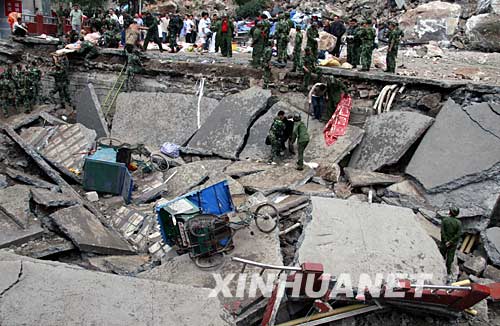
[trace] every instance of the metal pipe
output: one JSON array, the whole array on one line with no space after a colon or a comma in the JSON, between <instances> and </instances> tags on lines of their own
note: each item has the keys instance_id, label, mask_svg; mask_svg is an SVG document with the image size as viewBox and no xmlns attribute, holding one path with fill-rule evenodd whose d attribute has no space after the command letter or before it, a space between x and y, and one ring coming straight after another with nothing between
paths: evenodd
<instances>
[{"instance_id":1,"label":"metal pipe","mask_svg":"<svg viewBox=\"0 0 500 326\"><path fill-rule=\"evenodd\" d=\"M466 290L470 291L472 289L471 287L457 286L436 285L417 285L413 284L412 286L411 284L411 288L421 288L428 289L455 290Z\"/></svg>"},{"instance_id":2,"label":"metal pipe","mask_svg":"<svg viewBox=\"0 0 500 326\"><path fill-rule=\"evenodd\" d=\"M261 263L241 258L237 257L231 257L231 260L245 264L246 264L266 269L284 270L293 271L303 271L300 267L282 266L273 265Z\"/></svg>"},{"instance_id":3,"label":"metal pipe","mask_svg":"<svg viewBox=\"0 0 500 326\"><path fill-rule=\"evenodd\" d=\"M353 311L364 308L371 307L364 304L356 304L352 305L346 306L334 309L328 312L322 313L304 317L286 322L278 325L279 326L289 326L302 325L306 323L332 316ZM379 309L378 306L373 306L375 311ZM317 323L314 325L318 325Z\"/></svg>"}]
</instances>

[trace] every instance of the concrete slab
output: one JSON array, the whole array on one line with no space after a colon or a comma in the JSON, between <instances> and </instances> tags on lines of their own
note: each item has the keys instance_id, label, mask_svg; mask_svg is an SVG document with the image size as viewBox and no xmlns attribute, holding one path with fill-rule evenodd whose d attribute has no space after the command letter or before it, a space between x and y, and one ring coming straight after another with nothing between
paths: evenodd
<instances>
[{"instance_id":1,"label":"concrete slab","mask_svg":"<svg viewBox=\"0 0 500 326\"><path fill-rule=\"evenodd\" d=\"M312 220L307 224L299 241L300 245L297 253L299 264L308 261L324 263L325 271L337 276L341 273L349 273L355 285L361 273L368 273L374 281L375 273L408 273L412 274L423 273L433 273L432 283L440 284L446 280L446 271L443 260L436 245L417 222L414 213L408 209L385 205L316 197L312 197Z\"/></svg>"},{"instance_id":2,"label":"concrete slab","mask_svg":"<svg viewBox=\"0 0 500 326\"><path fill-rule=\"evenodd\" d=\"M233 256L276 265L283 265L278 234L278 230L269 234L261 233L253 223L249 229L245 228L235 233L233 240L235 247L225 258L225 263L215 270L200 270L192 261L187 254L165 261L159 266L149 271L138 274L138 277L179 284L183 284L198 287L214 288L216 283L212 273L220 273L223 278L232 272L238 275L241 271L242 265L231 261L229 257ZM246 292L244 298L220 298L225 303L229 303L236 300L245 301L249 294ZM235 277L228 287L234 295L237 285L238 277ZM260 272L260 269L247 266L245 273L252 274L250 273ZM264 275L267 275L273 271L266 271ZM249 276L247 282L251 281Z\"/></svg>"},{"instance_id":3,"label":"concrete slab","mask_svg":"<svg viewBox=\"0 0 500 326\"><path fill-rule=\"evenodd\" d=\"M309 120L309 127L310 141L305 152L305 157L306 161L322 161L330 164L339 162L358 146L364 137L364 130L358 127L351 125L348 126L345 135L341 136L332 146L326 146L323 134L324 124L316 121L317 120Z\"/></svg>"},{"instance_id":4,"label":"concrete slab","mask_svg":"<svg viewBox=\"0 0 500 326\"><path fill-rule=\"evenodd\" d=\"M292 192L294 194L309 196L313 196L326 197L332 198L336 196L335 195L332 189L331 189L326 186L311 182L304 185L299 186L293 189Z\"/></svg>"},{"instance_id":5,"label":"concrete slab","mask_svg":"<svg viewBox=\"0 0 500 326\"><path fill-rule=\"evenodd\" d=\"M436 121L427 133L418 148L408 166L406 172L414 177L424 186L426 190L433 193L453 190L468 184L491 178L500 173L500 123L500 116L493 111L487 103L483 103L463 108L450 99L444 105L437 117ZM450 125L456 126L450 129Z\"/></svg>"},{"instance_id":6,"label":"concrete slab","mask_svg":"<svg viewBox=\"0 0 500 326\"><path fill-rule=\"evenodd\" d=\"M198 97L194 95L171 93L161 93L132 92L128 93L120 93L116 102L116 112L113 118L111 136L128 143L143 143L159 149L163 143L168 142L184 146L198 129L197 122L197 109ZM217 106L218 100L204 97L201 102L201 112L200 119L202 126Z\"/></svg>"},{"instance_id":7,"label":"concrete slab","mask_svg":"<svg viewBox=\"0 0 500 326\"><path fill-rule=\"evenodd\" d=\"M3 277L11 279L20 275L18 283L2 295L2 305L0 305L0 316L2 316L2 324L9 325L51 325L58 326L75 324L94 325L205 325L218 326L231 325L230 320L224 312L221 303L215 298L209 298L210 290L188 286L114 275L84 270L60 263L32 260L19 256L9 256L8 260L17 259L13 261L0 261L0 270ZM22 274L20 270L13 263L22 265Z\"/></svg>"},{"instance_id":8,"label":"concrete slab","mask_svg":"<svg viewBox=\"0 0 500 326\"><path fill-rule=\"evenodd\" d=\"M486 230L481 233L481 238L483 245L490 260L495 266L500 267L500 227L493 227Z\"/></svg>"},{"instance_id":9,"label":"concrete slab","mask_svg":"<svg viewBox=\"0 0 500 326\"><path fill-rule=\"evenodd\" d=\"M0 278L0 293L4 294L3 293L9 290L17 281L21 272L22 265L20 261L16 261L12 262L4 262L2 268L2 278Z\"/></svg>"},{"instance_id":10,"label":"concrete slab","mask_svg":"<svg viewBox=\"0 0 500 326\"><path fill-rule=\"evenodd\" d=\"M396 183L401 181L402 177L397 175L393 175L375 172L366 171L347 167L344 171L352 187L358 187L376 185L388 185Z\"/></svg>"},{"instance_id":11,"label":"concrete slab","mask_svg":"<svg viewBox=\"0 0 500 326\"><path fill-rule=\"evenodd\" d=\"M431 125L434 119L418 113L402 111L393 111L377 115L368 117L365 123L365 129L366 133L360 145L354 152L349 163L349 167L370 171L375 171L385 166L397 163L405 153L422 135Z\"/></svg>"},{"instance_id":12,"label":"concrete slab","mask_svg":"<svg viewBox=\"0 0 500 326\"><path fill-rule=\"evenodd\" d=\"M235 177L240 177L248 175L267 170L273 167L272 165L265 163L256 162L241 160L243 161L237 161L225 168L224 173L230 176Z\"/></svg>"},{"instance_id":13,"label":"concrete slab","mask_svg":"<svg viewBox=\"0 0 500 326\"><path fill-rule=\"evenodd\" d=\"M40 205L47 207L72 206L78 204L78 201L72 196L59 192L36 188L31 188L31 195L34 202Z\"/></svg>"},{"instance_id":14,"label":"concrete slab","mask_svg":"<svg viewBox=\"0 0 500 326\"><path fill-rule=\"evenodd\" d=\"M73 250L75 247L72 242L62 237L55 234L44 234L41 238L32 240L18 247L14 250L16 254L30 257L39 259L47 257L52 255L59 254Z\"/></svg>"},{"instance_id":15,"label":"concrete slab","mask_svg":"<svg viewBox=\"0 0 500 326\"><path fill-rule=\"evenodd\" d=\"M109 137L110 134L107 122L105 118L98 98L94 88L93 84L89 83L76 95L75 108L76 106L76 119L78 123L80 123L86 127L95 131L98 138L105 137Z\"/></svg>"},{"instance_id":16,"label":"concrete slab","mask_svg":"<svg viewBox=\"0 0 500 326\"><path fill-rule=\"evenodd\" d=\"M271 97L271 92L257 87L253 87L238 93L226 97L222 100L210 116L189 142L188 146L192 148L214 153L226 158L236 158L244 147L246 136L250 127L258 117L267 110L269 101Z\"/></svg>"},{"instance_id":17,"label":"concrete slab","mask_svg":"<svg viewBox=\"0 0 500 326\"><path fill-rule=\"evenodd\" d=\"M143 266L148 263L150 258L149 255L131 255L129 256L100 256L88 258L88 263L94 268L100 271L104 272L117 274L119 275L132 276L144 270Z\"/></svg>"},{"instance_id":18,"label":"concrete slab","mask_svg":"<svg viewBox=\"0 0 500 326\"><path fill-rule=\"evenodd\" d=\"M105 254L128 254L133 251L125 240L124 240L115 232L106 228L95 216L82 206L74 206L62 209L50 215L51 218L65 235L66 234L71 240L81 251Z\"/></svg>"},{"instance_id":19,"label":"concrete slab","mask_svg":"<svg viewBox=\"0 0 500 326\"><path fill-rule=\"evenodd\" d=\"M30 174L8 167L6 167L5 171L9 177L16 180L28 185L34 186L40 188L50 189L54 189L58 188L58 186L52 183L48 182Z\"/></svg>"},{"instance_id":20,"label":"concrete slab","mask_svg":"<svg viewBox=\"0 0 500 326\"><path fill-rule=\"evenodd\" d=\"M313 176L314 171L306 167L303 171L297 171L293 165L280 165L266 171L265 171L241 177L238 181L247 190L253 192L261 192L265 195L280 191L286 191L304 184Z\"/></svg>"},{"instance_id":21,"label":"concrete slab","mask_svg":"<svg viewBox=\"0 0 500 326\"><path fill-rule=\"evenodd\" d=\"M12 245L19 245L39 237L44 233L39 221L35 220L30 211L29 205L30 195L30 188L22 185L15 185L0 190L0 231L0 248L6 247Z\"/></svg>"}]
</instances>

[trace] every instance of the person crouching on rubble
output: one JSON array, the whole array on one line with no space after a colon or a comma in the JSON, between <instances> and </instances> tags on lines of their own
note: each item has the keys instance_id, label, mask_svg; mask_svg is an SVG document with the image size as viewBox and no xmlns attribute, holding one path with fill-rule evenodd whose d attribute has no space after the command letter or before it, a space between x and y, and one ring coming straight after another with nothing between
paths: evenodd
<instances>
[{"instance_id":1,"label":"person crouching on rubble","mask_svg":"<svg viewBox=\"0 0 500 326\"><path fill-rule=\"evenodd\" d=\"M459 240L460 240L462 233L462 224L457 217L461 211L456 207L451 207L449 210L449 216L447 216L442 219L441 230L441 240L440 251L442 255L446 262L446 266L448 275L448 280L451 281L452 270L451 270Z\"/></svg>"}]
</instances>

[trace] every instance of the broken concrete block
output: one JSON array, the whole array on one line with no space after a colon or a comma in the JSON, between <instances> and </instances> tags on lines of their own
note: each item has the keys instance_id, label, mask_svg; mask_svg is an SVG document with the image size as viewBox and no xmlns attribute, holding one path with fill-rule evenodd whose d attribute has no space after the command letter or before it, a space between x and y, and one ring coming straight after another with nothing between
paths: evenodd
<instances>
[{"instance_id":1,"label":"broken concrete block","mask_svg":"<svg viewBox=\"0 0 500 326\"><path fill-rule=\"evenodd\" d=\"M225 97L218 105L206 121L189 142L188 146L192 148L211 152L226 158L236 158L243 149L248 130L258 117L268 109L268 102L271 97L271 91L253 87L241 92Z\"/></svg>"},{"instance_id":2,"label":"broken concrete block","mask_svg":"<svg viewBox=\"0 0 500 326\"><path fill-rule=\"evenodd\" d=\"M88 201L93 202L97 202L99 200L99 196L97 192L93 191L89 192L87 192L85 193L85 197Z\"/></svg>"},{"instance_id":3,"label":"broken concrete block","mask_svg":"<svg viewBox=\"0 0 500 326\"><path fill-rule=\"evenodd\" d=\"M269 170L241 177L238 181L247 190L253 192L261 192L265 195L280 191L286 191L304 184L313 176L314 171L306 167L303 171L296 170L294 166L289 166L283 165L281 166L276 166Z\"/></svg>"},{"instance_id":4,"label":"broken concrete block","mask_svg":"<svg viewBox=\"0 0 500 326\"><path fill-rule=\"evenodd\" d=\"M107 137L110 135L107 123L98 98L94 88L93 84L89 83L76 95L75 108L76 106L76 121L86 127L95 131L98 138ZM140 111L144 113L144 109Z\"/></svg>"},{"instance_id":5,"label":"broken concrete block","mask_svg":"<svg viewBox=\"0 0 500 326\"><path fill-rule=\"evenodd\" d=\"M125 275L132 276L144 270L143 266L149 262L149 255L130 255L128 256L114 256L94 257L88 258L89 264L100 271L105 272L112 273L120 275Z\"/></svg>"},{"instance_id":6,"label":"broken concrete block","mask_svg":"<svg viewBox=\"0 0 500 326\"><path fill-rule=\"evenodd\" d=\"M483 245L490 260L495 266L500 267L500 227L493 227L481 232L481 238Z\"/></svg>"},{"instance_id":7,"label":"broken concrete block","mask_svg":"<svg viewBox=\"0 0 500 326\"><path fill-rule=\"evenodd\" d=\"M420 213L416 213L416 218L421 227L426 231L428 235L436 241L439 242L441 241L441 227L433 223L426 218Z\"/></svg>"},{"instance_id":8,"label":"broken concrete block","mask_svg":"<svg viewBox=\"0 0 500 326\"><path fill-rule=\"evenodd\" d=\"M307 183L307 184L299 186L293 189L292 188L292 193L295 194L309 196L330 197L330 198L335 197L335 195L332 189L331 189L326 186L315 183Z\"/></svg>"},{"instance_id":9,"label":"broken concrete block","mask_svg":"<svg viewBox=\"0 0 500 326\"><path fill-rule=\"evenodd\" d=\"M23 256L10 255L3 260L0 256L1 290L20 280L15 286L2 293L2 304L0 308L3 325L60 325L64 324L107 325L162 325L169 324L183 326L200 325L227 326L232 325L231 320L223 311L223 307L218 298L209 298L210 289L192 287L184 284L180 285L90 271L62 263L34 260ZM86 309L81 309L84 302Z\"/></svg>"},{"instance_id":10,"label":"broken concrete block","mask_svg":"<svg viewBox=\"0 0 500 326\"><path fill-rule=\"evenodd\" d=\"M184 146L198 129L197 115L198 105L198 96L183 94L158 92L156 93L130 92L128 93L120 93L116 102L116 112L113 118L113 123L111 132L112 136L130 144L143 143L159 149L163 143L168 142ZM201 126L205 123L218 104L218 100L203 97L201 101L200 118Z\"/></svg>"},{"instance_id":11,"label":"broken concrete block","mask_svg":"<svg viewBox=\"0 0 500 326\"><path fill-rule=\"evenodd\" d=\"M350 274L353 284L357 284L360 273L367 273L374 281L375 273L429 273L433 275L432 284L440 284L446 280L446 271L443 260L437 246L416 221L414 213L409 209L385 205L316 197L312 197L312 219L306 226L299 241L298 258L299 264L308 261L319 261L323 263L326 272L336 276L345 273Z\"/></svg>"},{"instance_id":12,"label":"broken concrete block","mask_svg":"<svg viewBox=\"0 0 500 326\"><path fill-rule=\"evenodd\" d=\"M9 177L16 180L26 184L41 188L50 189L56 189L59 187L58 186L43 180L37 177L23 172L18 170L7 167L5 171Z\"/></svg>"},{"instance_id":13,"label":"broken concrete block","mask_svg":"<svg viewBox=\"0 0 500 326\"><path fill-rule=\"evenodd\" d=\"M351 125L348 126L345 134L339 137L333 145L326 146L323 133L324 125L316 120L310 121L309 122L309 129L310 141L304 153L306 161L313 162L321 161L331 163L338 163L352 151L363 140L364 130L358 127Z\"/></svg>"},{"instance_id":14,"label":"broken concrete block","mask_svg":"<svg viewBox=\"0 0 500 326\"><path fill-rule=\"evenodd\" d=\"M63 193L37 188L32 188L31 191L32 198L34 202L40 205L47 207L72 206L78 204L78 201L72 196Z\"/></svg>"},{"instance_id":15,"label":"broken concrete block","mask_svg":"<svg viewBox=\"0 0 500 326\"><path fill-rule=\"evenodd\" d=\"M470 274L472 274L476 276L480 276L481 274L485 269L487 265L487 263L486 259L480 256L473 256L468 259L464 262L463 267L464 271Z\"/></svg>"},{"instance_id":16,"label":"broken concrete block","mask_svg":"<svg viewBox=\"0 0 500 326\"><path fill-rule=\"evenodd\" d=\"M30 194L30 188L22 185L15 185L0 190L0 248L7 247L11 245L19 245L41 236L44 230L41 226L39 221L35 220L33 214L31 214L29 206Z\"/></svg>"},{"instance_id":17,"label":"broken concrete block","mask_svg":"<svg viewBox=\"0 0 500 326\"><path fill-rule=\"evenodd\" d=\"M59 254L73 250L75 247L72 242L62 237L55 234L50 234L48 235L44 235L41 238L32 240L22 245L15 248L15 253L21 255L39 259L47 257L53 255Z\"/></svg>"},{"instance_id":18,"label":"broken concrete block","mask_svg":"<svg viewBox=\"0 0 500 326\"><path fill-rule=\"evenodd\" d=\"M340 166L336 163L332 163L323 161L320 161L317 169L315 175L328 182L337 183L339 180L341 174L341 170Z\"/></svg>"},{"instance_id":19,"label":"broken concrete block","mask_svg":"<svg viewBox=\"0 0 500 326\"><path fill-rule=\"evenodd\" d=\"M299 210L308 206L310 199L308 196L296 195L288 195L278 194L278 196L271 202L277 209L280 214L290 215L293 212Z\"/></svg>"},{"instance_id":20,"label":"broken concrete block","mask_svg":"<svg viewBox=\"0 0 500 326\"><path fill-rule=\"evenodd\" d=\"M375 171L383 167L397 163L406 152L422 135L431 125L434 119L418 113L401 111L392 111L367 118L365 125L365 135L362 142L354 152L349 163L349 167L370 171Z\"/></svg>"},{"instance_id":21,"label":"broken concrete block","mask_svg":"<svg viewBox=\"0 0 500 326\"><path fill-rule=\"evenodd\" d=\"M198 161L170 169L166 174L165 178L168 179L171 175L175 174L168 182L166 185L167 189L168 189L166 197L170 198L174 198L184 194L188 192L195 187L201 184L208 178L209 174L209 170L205 166L204 161Z\"/></svg>"},{"instance_id":22,"label":"broken concrete block","mask_svg":"<svg viewBox=\"0 0 500 326\"><path fill-rule=\"evenodd\" d=\"M496 282L500 282L500 269L497 268L491 265L488 265L484 271L483 274L484 277L495 281Z\"/></svg>"},{"instance_id":23,"label":"broken concrete block","mask_svg":"<svg viewBox=\"0 0 500 326\"><path fill-rule=\"evenodd\" d=\"M414 182L410 180L403 180L403 181L395 183L385 189L385 194L391 196L395 196L402 195L406 196L413 197L422 201L425 201L424 192L420 190Z\"/></svg>"},{"instance_id":24,"label":"broken concrete block","mask_svg":"<svg viewBox=\"0 0 500 326\"><path fill-rule=\"evenodd\" d=\"M0 189L6 188L8 185L7 176L3 174L0 174Z\"/></svg>"},{"instance_id":25,"label":"broken concrete block","mask_svg":"<svg viewBox=\"0 0 500 326\"><path fill-rule=\"evenodd\" d=\"M352 187L358 187L376 185L388 185L393 184L398 182L402 179L401 176L361 170L347 167L344 171Z\"/></svg>"},{"instance_id":26,"label":"broken concrete block","mask_svg":"<svg viewBox=\"0 0 500 326\"><path fill-rule=\"evenodd\" d=\"M82 206L74 206L62 209L50 215L51 218L64 234L66 234L81 251L105 254L130 254L132 250L125 240L124 240L115 232L106 228L95 216Z\"/></svg>"},{"instance_id":27,"label":"broken concrete block","mask_svg":"<svg viewBox=\"0 0 500 326\"><path fill-rule=\"evenodd\" d=\"M266 163L262 163L249 161L236 161L224 169L224 173L230 176L235 177L240 177L267 170L273 167L272 165Z\"/></svg>"},{"instance_id":28,"label":"broken concrete block","mask_svg":"<svg viewBox=\"0 0 500 326\"><path fill-rule=\"evenodd\" d=\"M464 108L458 105L450 99L445 104L436 118L436 121L425 136L407 167L406 172L416 178L428 192L427 198L431 204L437 207L447 204L453 204L463 209L469 209L469 216L481 215L490 216L497 200L500 183L500 116L493 111L495 105L486 103L477 104ZM450 124L456 127L450 129Z\"/></svg>"}]
</instances>

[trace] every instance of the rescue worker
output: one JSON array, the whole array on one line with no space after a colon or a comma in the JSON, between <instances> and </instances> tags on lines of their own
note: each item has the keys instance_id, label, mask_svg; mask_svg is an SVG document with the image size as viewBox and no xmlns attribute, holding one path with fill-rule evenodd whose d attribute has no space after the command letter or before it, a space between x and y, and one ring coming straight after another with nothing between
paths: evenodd
<instances>
[{"instance_id":1,"label":"rescue worker","mask_svg":"<svg viewBox=\"0 0 500 326\"><path fill-rule=\"evenodd\" d=\"M61 37L64 33L64 27L66 19L65 11L62 4L60 4L58 9L56 10L57 24L57 36Z\"/></svg>"},{"instance_id":2,"label":"rescue worker","mask_svg":"<svg viewBox=\"0 0 500 326\"><path fill-rule=\"evenodd\" d=\"M267 44L267 42L264 43L264 32L262 28L262 22L258 22L253 32L252 37L252 45L253 49L252 54L252 65L255 69L261 66L261 61L265 44Z\"/></svg>"},{"instance_id":3,"label":"rescue worker","mask_svg":"<svg viewBox=\"0 0 500 326\"><path fill-rule=\"evenodd\" d=\"M168 25L168 34L170 51L171 53L175 53L179 51L180 49L177 43L177 38L180 33L181 30L183 25L183 22L179 16L180 15L174 14L176 15L172 15ZM161 49L161 45L159 45L160 47Z\"/></svg>"},{"instance_id":4,"label":"rescue worker","mask_svg":"<svg viewBox=\"0 0 500 326\"><path fill-rule=\"evenodd\" d=\"M88 65L90 60L95 59L99 54L99 53L96 47L92 42L84 40L83 36L80 40L81 40L80 48L78 52L84 59L85 60L85 64Z\"/></svg>"},{"instance_id":5,"label":"rescue worker","mask_svg":"<svg viewBox=\"0 0 500 326\"><path fill-rule=\"evenodd\" d=\"M290 13L288 12L287 12L283 15L285 16L285 20L289 27L289 30L291 30L295 25L293 21L292 21L290 17Z\"/></svg>"},{"instance_id":6,"label":"rescue worker","mask_svg":"<svg viewBox=\"0 0 500 326\"><path fill-rule=\"evenodd\" d=\"M219 49L221 49L221 35L217 32L220 30L222 22L218 17L217 14L214 14L211 21L211 30L215 35L215 40L214 49L215 53L219 52Z\"/></svg>"},{"instance_id":7,"label":"rescue worker","mask_svg":"<svg viewBox=\"0 0 500 326\"><path fill-rule=\"evenodd\" d=\"M158 30L158 23L159 23L157 18L152 16L149 12L146 15L144 22L147 28L148 28L147 31L146 36L144 40L143 46L143 50L146 51L149 44L151 40L159 46L160 53L164 51L159 37Z\"/></svg>"},{"instance_id":8,"label":"rescue worker","mask_svg":"<svg viewBox=\"0 0 500 326\"><path fill-rule=\"evenodd\" d=\"M285 130L285 125L283 121L285 118L285 111L279 111L272 124L269 131L268 137L270 142L271 148L271 158L269 163L276 163L280 161L281 157L281 153L283 141Z\"/></svg>"},{"instance_id":9,"label":"rescue worker","mask_svg":"<svg viewBox=\"0 0 500 326\"><path fill-rule=\"evenodd\" d=\"M234 28L233 23L229 20L227 16L223 16L222 20L218 24L218 28L216 32L216 38L219 38L221 52L222 56L227 57L232 57L232 41Z\"/></svg>"},{"instance_id":10,"label":"rescue worker","mask_svg":"<svg viewBox=\"0 0 500 326\"><path fill-rule=\"evenodd\" d=\"M317 59L318 57L318 41L319 37L318 26L317 22L315 22L308 28L307 33L307 47L309 47L314 58Z\"/></svg>"},{"instance_id":11,"label":"rescue worker","mask_svg":"<svg viewBox=\"0 0 500 326\"><path fill-rule=\"evenodd\" d=\"M57 93L59 94L59 101L62 108L65 108L67 103L71 105L71 100L68 89L69 81L68 77L67 72L61 64L55 64L55 69L48 74L53 77L55 81L55 85L54 89L50 93L51 97Z\"/></svg>"},{"instance_id":12,"label":"rescue worker","mask_svg":"<svg viewBox=\"0 0 500 326\"><path fill-rule=\"evenodd\" d=\"M348 92L346 85L340 80L334 77L335 76L330 76L327 80L327 89L326 91L328 100L326 114L327 115L323 118L327 121L332 117L341 98L342 94Z\"/></svg>"},{"instance_id":13,"label":"rescue worker","mask_svg":"<svg viewBox=\"0 0 500 326\"><path fill-rule=\"evenodd\" d=\"M26 72L23 66L19 64L16 68L16 72L13 79L16 86L16 98L18 107L22 106L24 108L25 112L29 102L28 96L29 90L29 83Z\"/></svg>"},{"instance_id":14,"label":"rescue worker","mask_svg":"<svg viewBox=\"0 0 500 326\"><path fill-rule=\"evenodd\" d=\"M360 59L362 67L361 71L369 71L372 61L372 53L374 48L374 44L376 33L373 27L371 27L371 20L369 19L363 23L363 27L358 31L358 36L361 42L361 50Z\"/></svg>"},{"instance_id":15,"label":"rescue worker","mask_svg":"<svg viewBox=\"0 0 500 326\"><path fill-rule=\"evenodd\" d=\"M127 77L126 82L126 91L128 92L132 90L133 81L135 74L142 72L142 65L139 54L136 50L135 52L133 45L127 45L126 48L127 62L126 73Z\"/></svg>"},{"instance_id":16,"label":"rescue worker","mask_svg":"<svg viewBox=\"0 0 500 326\"><path fill-rule=\"evenodd\" d=\"M30 80L32 81L33 85L33 92L34 104L38 104L40 103L41 83L41 78L42 74L40 69L38 67L36 61L33 61L31 66L29 70Z\"/></svg>"},{"instance_id":17,"label":"rescue worker","mask_svg":"<svg viewBox=\"0 0 500 326\"><path fill-rule=\"evenodd\" d=\"M303 91L307 91L311 81L312 74L315 73L319 75L321 75L320 71L316 66L317 59L316 58L309 47L308 46L305 50L305 55L303 59L303 65L302 69L304 73L303 86Z\"/></svg>"},{"instance_id":18,"label":"rescue worker","mask_svg":"<svg viewBox=\"0 0 500 326\"><path fill-rule=\"evenodd\" d=\"M441 225L441 240L440 251L446 261L446 265L448 276L450 276L452 272L451 268L453 263L457 246L462 234L462 224L457 217L461 211L456 207L451 207L449 210L449 216L443 217Z\"/></svg>"},{"instance_id":19,"label":"rescue worker","mask_svg":"<svg viewBox=\"0 0 500 326\"><path fill-rule=\"evenodd\" d=\"M358 34L359 27L356 19L352 18L349 22L349 26L346 32L347 54L347 62L352 65L353 68L357 68L356 67L359 63L360 48L361 44Z\"/></svg>"},{"instance_id":20,"label":"rescue worker","mask_svg":"<svg viewBox=\"0 0 500 326\"><path fill-rule=\"evenodd\" d=\"M301 121L301 117L300 113L295 113L293 120L294 122L294 129L292 139L292 143L296 143L294 142L297 141L298 147L297 149L298 153L297 165L296 169L300 171L304 169L304 152L310 140L307 128L305 124Z\"/></svg>"},{"instance_id":21,"label":"rescue worker","mask_svg":"<svg viewBox=\"0 0 500 326\"><path fill-rule=\"evenodd\" d=\"M301 55L303 39L303 34L302 34L300 25L297 25L296 29L295 40L294 48L293 53L293 66L291 71L294 72L298 70L296 69L301 69L301 64L302 66L301 59Z\"/></svg>"},{"instance_id":22,"label":"rescue worker","mask_svg":"<svg viewBox=\"0 0 500 326\"><path fill-rule=\"evenodd\" d=\"M5 74L1 74L0 77L0 105L3 111L3 114L6 119L9 116L8 109L10 106L9 96L9 92L14 91L14 89L11 89L9 81L5 76Z\"/></svg>"},{"instance_id":23,"label":"rescue worker","mask_svg":"<svg viewBox=\"0 0 500 326\"><path fill-rule=\"evenodd\" d=\"M396 22L390 21L388 24L389 29L388 36L388 47L386 59L386 72L395 73L396 66L396 62L398 51L400 40L403 35L403 33L398 27Z\"/></svg>"},{"instance_id":24,"label":"rescue worker","mask_svg":"<svg viewBox=\"0 0 500 326\"><path fill-rule=\"evenodd\" d=\"M270 23L267 15L266 14L262 14L261 16L262 28L264 40L264 44L266 44L270 37L271 25L271 23Z\"/></svg>"},{"instance_id":25,"label":"rescue worker","mask_svg":"<svg viewBox=\"0 0 500 326\"><path fill-rule=\"evenodd\" d=\"M120 43L120 38L118 33L114 29L110 29L104 28L103 38L104 42L104 46L108 48L118 48Z\"/></svg>"},{"instance_id":26,"label":"rescue worker","mask_svg":"<svg viewBox=\"0 0 500 326\"><path fill-rule=\"evenodd\" d=\"M280 16L280 18L277 24L276 31L277 46L278 58L278 62L280 63L284 62L285 64L287 61L287 47L289 39L289 32L290 32L288 23L286 21L284 16Z\"/></svg>"},{"instance_id":27,"label":"rescue worker","mask_svg":"<svg viewBox=\"0 0 500 326\"><path fill-rule=\"evenodd\" d=\"M266 89L270 86L269 85L271 78L271 70L272 48L272 41L268 41L268 42L264 49L262 59L262 63L264 86L263 88Z\"/></svg>"}]
</instances>

